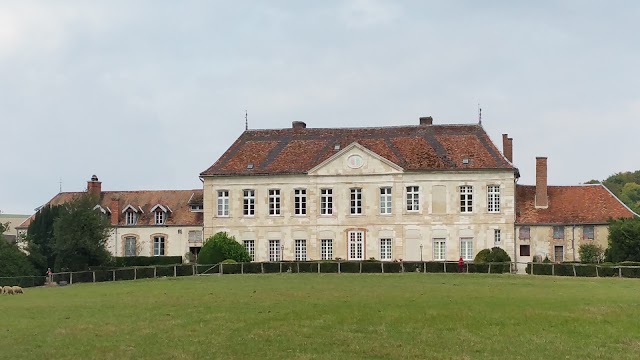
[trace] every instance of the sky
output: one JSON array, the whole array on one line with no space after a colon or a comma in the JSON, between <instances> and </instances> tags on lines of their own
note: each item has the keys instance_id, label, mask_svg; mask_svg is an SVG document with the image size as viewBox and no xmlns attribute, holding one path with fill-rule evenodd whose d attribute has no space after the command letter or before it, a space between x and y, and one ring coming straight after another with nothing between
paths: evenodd
<instances>
[{"instance_id":1,"label":"sky","mask_svg":"<svg viewBox=\"0 0 640 360\"><path fill-rule=\"evenodd\" d=\"M29 214L60 191L82 191L93 173L100 178L104 190L177 189L202 188L198 174L213 164L244 130L246 109L250 128L287 128L294 121L305 121L309 127L359 127L418 124L419 116L433 116L435 124L477 123L480 103L483 127L500 149L503 132L514 138L514 164L520 169L522 185L535 183L535 156L549 157L549 184L572 185L622 172L640 169L637 141L640 128L640 1L462 1L395 1L375 0L315 1L97 0L55 1L3 0L0 5L0 212Z\"/></svg>"}]
</instances>

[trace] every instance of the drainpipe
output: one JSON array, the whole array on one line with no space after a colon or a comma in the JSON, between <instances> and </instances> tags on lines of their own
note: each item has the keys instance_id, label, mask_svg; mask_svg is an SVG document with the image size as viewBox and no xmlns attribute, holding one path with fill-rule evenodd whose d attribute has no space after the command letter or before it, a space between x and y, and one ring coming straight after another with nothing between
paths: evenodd
<instances>
[{"instance_id":1,"label":"drainpipe","mask_svg":"<svg viewBox=\"0 0 640 360\"><path fill-rule=\"evenodd\" d=\"M572 227L572 245L573 257L573 261L576 261L575 241L575 230L576 226L575 223Z\"/></svg>"},{"instance_id":2,"label":"drainpipe","mask_svg":"<svg viewBox=\"0 0 640 360\"><path fill-rule=\"evenodd\" d=\"M514 244L514 261L516 269L516 273L518 270L518 262L517 241L518 238L516 232L517 209L517 185L518 177L515 177L514 182L514 219L513 230L514 240L513 238Z\"/></svg>"}]
</instances>

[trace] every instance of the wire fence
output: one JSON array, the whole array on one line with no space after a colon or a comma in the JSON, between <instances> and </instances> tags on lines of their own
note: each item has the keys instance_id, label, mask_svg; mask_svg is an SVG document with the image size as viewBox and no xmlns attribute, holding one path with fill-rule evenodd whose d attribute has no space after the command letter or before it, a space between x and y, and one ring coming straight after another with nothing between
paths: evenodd
<instances>
[{"instance_id":1,"label":"wire fence","mask_svg":"<svg viewBox=\"0 0 640 360\"><path fill-rule=\"evenodd\" d=\"M563 276L584 277L609 277L632 278L640 278L640 266L620 265L583 264L577 263L526 263L526 273L533 275Z\"/></svg>"}]
</instances>

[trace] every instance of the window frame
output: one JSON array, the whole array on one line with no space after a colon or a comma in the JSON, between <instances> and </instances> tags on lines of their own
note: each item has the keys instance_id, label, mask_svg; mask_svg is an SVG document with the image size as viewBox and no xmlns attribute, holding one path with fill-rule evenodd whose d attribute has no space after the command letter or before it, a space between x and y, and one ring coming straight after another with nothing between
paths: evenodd
<instances>
[{"instance_id":1,"label":"window frame","mask_svg":"<svg viewBox=\"0 0 640 360\"><path fill-rule=\"evenodd\" d=\"M519 248L519 252L520 256L531 256L531 248L529 244L521 244ZM523 253L523 249L527 249L526 253L527 253L526 255L524 254Z\"/></svg>"},{"instance_id":2,"label":"window frame","mask_svg":"<svg viewBox=\"0 0 640 360\"><path fill-rule=\"evenodd\" d=\"M348 232L348 260L359 261L364 260L365 256L365 232L360 230L353 230Z\"/></svg>"},{"instance_id":3,"label":"window frame","mask_svg":"<svg viewBox=\"0 0 640 360\"><path fill-rule=\"evenodd\" d=\"M298 188L294 190L294 216L307 216L307 188Z\"/></svg>"},{"instance_id":4,"label":"window frame","mask_svg":"<svg viewBox=\"0 0 640 360\"><path fill-rule=\"evenodd\" d=\"M414 185L409 185L411 186L406 186L405 191L405 208L408 213L416 213L420 211L420 186Z\"/></svg>"},{"instance_id":5,"label":"window frame","mask_svg":"<svg viewBox=\"0 0 640 360\"><path fill-rule=\"evenodd\" d=\"M474 248L474 242L472 237L462 237L464 238L460 238L460 256L466 261L472 261L474 258L473 254ZM463 244L467 244L464 247Z\"/></svg>"},{"instance_id":6,"label":"window frame","mask_svg":"<svg viewBox=\"0 0 640 360\"><path fill-rule=\"evenodd\" d=\"M501 211L500 201L501 201L500 185L487 185L487 209L488 213L500 213Z\"/></svg>"},{"instance_id":7,"label":"window frame","mask_svg":"<svg viewBox=\"0 0 640 360\"><path fill-rule=\"evenodd\" d=\"M162 235L154 235L153 238L153 256L166 256L166 237Z\"/></svg>"},{"instance_id":8,"label":"window frame","mask_svg":"<svg viewBox=\"0 0 640 360\"><path fill-rule=\"evenodd\" d=\"M268 194L269 216L282 216L282 206L281 189L269 189Z\"/></svg>"},{"instance_id":9,"label":"window frame","mask_svg":"<svg viewBox=\"0 0 640 360\"><path fill-rule=\"evenodd\" d=\"M294 257L295 261L307 261L308 257L307 256L307 240L305 239L297 239L295 240L294 241Z\"/></svg>"},{"instance_id":10,"label":"window frame","mask_svg":"<svg viewBox=\"0 0 640 360\"><path fill-rule=\"evenodd\" d=\"M380 215L392 215L393 207L393 195L392 191L394 190L389 186L379 187L380 212Z\"/></svg>"},{"instance_id":11,"label":"window frame","mask_svg":"<svg viewBox=\"0 0 640 360\"><path fill-rule=\"evenodd\" d=\"M248 217L254 217L256 213L256 193L255 189L243 189L243 216Z\"/></svg>"},{"instance_id":12,"label":"window frame","mask_svg":"<svg viewBox=\"0 0 640 360\"><path fill-rule=\"evenodd\" d=\"M359 216L363 215L363 189L359 187L350 188L350 215L355 216Z\"/></svg>"},{"instance_id":13,"label":"window frame","mask_svg":"<svg viewBox=\"0 0 640 360\"><path fill-rule=\"evenodd\" d=\"M466 214L473 213L473 190L474 190L472 185L463 185L459 187L459 207L460 213Z\"/></svg>"},{"instance_id":14,"label":"window frame","mask_svg":"<svg viewBox=\"0 0 640 360\"><path fill-rule=\"evenodd\" d=\"M166 216L165 212L160 209L157 209L155 212L154 217L155 221L155 225L165 225L166 221Z\"/></svg>"},{"instance_id":15,"label":"window frame","mask_svg":"<svg viewBox=\"0 0 640 360\"><path fill-rule=\"evenodd\" d=\"M502 238L501 229L494 229L494 246L497 246L502 245Z\"/></svg>"},{"instance_id":16,"label":"window frame","mask_svg":"<svg viewBox=\"0 0 640 360\"><path fill-rule=\"evenodd\" d=\"M321 255L320 253L321 260L333 260L333 239L321 239Z\"/></svg>"},{"instance_id":17,"label":"window frame","mask_svg":"<svg viewBox=\"0 0 640 360\"><path fill-rule=\"evenodd\" d=\"M563 225L554 225L552 228L552 232L553 240L564 240L565 238L565 226Z\"/></svg>"},{"instance_id":18,"label":"window frame","mask_svg":"<svg viewBox=\"0 0 640 360\"><path fill-rule=\"evenodd\" d=\"M321 188L320 191L321 202L320 211L320 216L330 216L334 214L333 207L333 188Z\"/></svg>"},{"instance_id":19,"label":"window frame","mask_svg":"<svg viewBox=\"0 0 640 360\"><path fill-rule=\"evenodd\" d=\"M391 261L393 258L393 239L389 238L381 238L380 241L380 260L383 261Z\"/></svg>"},{"instance_id":20,"label":"window frame","mask_svg":"<svg viewBox=\"0 0 640 360\"><path fill-rule=\"evenodd\" d=\"M251 261L255 261L255 240L243 240L243 244L246 250L250 256Z\"/></svg>"},{"instance_id":21,"label":"window frame","mask_svg":"<svg viewBox=\"0 0 640 360\"><path fill-rule=\"evenodd\" d=\"M446 238L434 238L433 241L433 257L434 261L446 261L446 252L447 248L446 243L447 243ZM443 246L440 248L438 248L437 244L441 244Z\"/></svg>"},{"instance_id":22,"label":"window frame","mask_svg":"<svg viewBox=\"0 0 640 360\"><path fill-rule=\"evenodd\" d=\"M125 213L125 225L132 226L137 225L137 213L131 210L127 210ZM131 220L130 218L131 216Z\"/></svg>"},{"instance_id":23,"label":"window frame","mask_svg":"<svg viewBox=\"0 0 640 360\"><path fill-rule=\"evenodd\" d=\"M230 190L217 190L217 217L230 217Z\"/></svg>"},{"instance_id":24,"label":"window frame","mask_svg":"<svg viewBox=\"0 0 640 360\"><path fill-rule=\"evenodd\" d=\"M591 241L595 240L595 226L593 225L583 225L582 227L583 235L582 237L584 241L585 240ZM588 233L590 233L590 236L588 235L586 229L590 229L590 231Z\"/></svg>"},{"instance_id":25,"label":"window frame","mask_svg":"<svg viewBox=\"0 0 640 360\"><path fill-rule=\"evenodd\" d=\"M530 240L531 238L531 230L529 226L521 226L519 229L518 235L518 239L521 240Z\"/></svg>"},{"instance_id":26,"label":"window frame","mask_svg":"<svg viewBox=\"0 0 640 360\"><path fill-rule=\"evenodd\" d=\"M137 237L135 236L125 236L124 251L124 256L127 257L134 257L138 255L137 252ZM133 240L133 245L130 244L130 240ZM128 251L130 250L134 251L131 253Z\"/></svg>"},{"instance_id":27,"label":"window frame","mask_svg":"<svg viewBox=\"0 0 640 360\"><path fill-rule=\"evenodd\" d=\"M269 240L268 244L269 258L269 262L275 262L282 261L282 254L281 241L279 240Z\"/></svg>"}]
</instances>

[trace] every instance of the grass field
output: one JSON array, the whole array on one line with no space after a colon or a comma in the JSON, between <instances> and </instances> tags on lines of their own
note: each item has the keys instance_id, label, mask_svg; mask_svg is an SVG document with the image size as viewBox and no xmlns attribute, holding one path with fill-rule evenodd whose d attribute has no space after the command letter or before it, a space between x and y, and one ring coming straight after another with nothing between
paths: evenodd
<instances>
[{"instance_id":1,"label":"grass field","mask_svg":"<svg viewBox=\"0 0 640 360\"><path fill-rule=\"evenodd\" d=\"M0 359L374 359L640 359L640 281L629 279L558 278L505 275L439 274L335 275L281 274L277 275L228 275L73 285L65 287L27 289L24 296L0 296Z\"/></svg>"}]
</instances>

